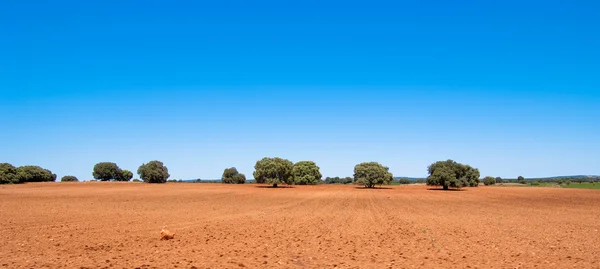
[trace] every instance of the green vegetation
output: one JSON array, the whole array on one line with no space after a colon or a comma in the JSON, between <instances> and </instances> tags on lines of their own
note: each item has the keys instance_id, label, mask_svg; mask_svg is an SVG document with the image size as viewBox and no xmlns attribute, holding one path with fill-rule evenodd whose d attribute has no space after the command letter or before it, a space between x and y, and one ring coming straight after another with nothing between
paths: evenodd
<instances>
[{"instance_id":1,"label":"green vegetation","mask_svg":"<svg viewBox=\"0 0 600 269\"><path fill-rule=\"evenodd\" d=\"M353 183L354 179L351 177L346 177L342 178L338 177L328 177L325 179L325 183L328 184L349 184Z\"/></svg>"},{"instance_id":2,"label":"green vegetation","mask_svg":"<svg viewBox=\"0 0 600 269\"><path fill-rule=\"evenodd\" d=\"M495 185L496 183L496 178L489 176L488 176L483 179L483 181L484 185L488 186L491 185Z\"/></svg>"},{"instance_id":3,"label":"green vegetation","mask_svg":"<svg viewBox=\"0 0 600 269\"><path fill-rule=\"evenodd\" d=\"M140 166L137 172L140 177L144 182L153 183L165 183L170 176L167 167L160 161L154 160Z\"/></svg>"},{"instance_id":4,"label":"green vegetation","mask_svg":"<svg viewBox=\"0 0 600 269\"><path fill-rule=\"evenodd\" d=\"M566 184L562 185L562 187L567 188L573 188L592 189L600 189L600 183L598 182L586 182L584 183L574 183Z\"/></svg>"},{"instance_id":5,"label":"green vegetation","mask_svg":"<svg viewBox=\"0 0 600 269\"><path fill-rule=\"evenodd\" d=\"M17 168L12 165L8 163L0 163L0 184L11 184L22 183L17 175Z\"/></svg>"},{"instance_id":6,"label":"green vegetation","mask_svg":"<svg viewBox=\"0 0 600 269\"><path fill-rule=\"evenodd\" d=\"M398 178L398 183L401 185L409 184L413 183L410 179L406 178L400 178L399 180Z\"/></svg>"},{"instance_id":7,"label":"green vegetation","mask_svg":"<svg viewBox=\"0 0 600 269\"><path fill-rule=\"evenodd\" d=\"M28 165L26 166L22 166L17 168L17 175L19 182L54 182L58 176L50 171L39 166Z\"/></svg>"},{"instance_id":8,"label":"green vegetation","mask_svg":"<svg viewBox=\"0 0 600 269\"><path fill-rule=\"evenodd\" d=\"M130 181L133 177L133 173L131 171L127 170L122 170L119 176L119 181Z\"/></svg>"},{"instance_id":9,"label":"green vegetation","mask_svg":"<svg viewBox=\"0 0 600 269\"><path fill-rule=\"evenodd\" d=\"M322 174L320 173L320 169L315 162L311 161L300 161L293 165L292 174L294 178L294 183L300 185L315 185L320 183L322 178Z\"/></svg>"},{"instance_id":10,"label":"green vegetation","mask_svg":"<svg viewBox=\"0 0 600 269\"><path fill-rule=\"evenodd\" d=\"M443 190L447 190L451 187L456 188L460 188L468 186L472 187L476 187L480 181L479 179L480 175L479 170L468 165L461 164L451 160L439 161L432 164L428 167L429 176L427 179L427 185L438 186L443 186Z\"/></svg>"},{"instance_id":11,"label":"green vegetation","mask_svg":"<svg viewBox=\"0 0 600 269\"><path fill-rule=\"evenodd\" d=\"M521 184L527 184L527 182L525 178L521 176L520 175L517 179L517 182Z\"/></svg>"},{"instance_id":12,"label":"green vegetation","mask_svg":"<svg viewBox=\"0 0 600 269\"><path fill-rule=\"evenodd\" d=\"M246 178L244 174L239 173L237 169L234 167L230 167L232 168L226 168L223 173L221 180L222 183L231 184L243 184L246 182Z\"/></svg>"},{"instance_id":13,"label":"green vegetation","mask_svg":"<svg viewBox=\"0 0 600 269\"><path fill-rule=\"evenodd\" d=\"M277 157L271 158L266 157L256 162L255 167L254 165L255 170L253 174L256 183L262 184L264 183L271 184L275 187L278 187L279 184L286 184L290 185L294 183L294 178L292 174L293 167L293 163L289 160Z\"/></svg>"},{"instance_id":14,"label":"green vegetation","mask_svg":"<svg viewBox=\"0 0 600 269\"><path fill-rule=\"evenodd\" d=\"M77 182L79 181L77 177L69 175L65 176L64 175L61 179L61 182Z\"/></svg>"},{"instance_id":15,"label":"green vegetation","mask_svg":"<svg viewBox=\"0 0 600 269\"><path fill-rule=\"evenodd\" d=\"M363 185L367 188L372 188L376 185L390 184L393 180L393 175L389 172L389 168L380 164L376 162L362 162L364 163L357 164L354 169L354 181L355 183Z\"/></svg>"},{"instance_id":16,"label":"green vegetation","mask_svg":"<svg viewBox=\"0 0 600 269\"><path fill-rule=\"evenodd\" d=\"M133 177L133 173L128 170L122 170L116 163L110 162L100 162L95 165L93 169L93 173L92 174L94 179L97 179L103 181L112 181L110 180L119 181L129 181Z\"/></svg>"},{"instance_id":17,"label":"green vegetation","mask_svg":"<svg viewBox=\"0 0 600 269\"><path fill-rule=\"evenodd\" d=\"M51 171L43 168L39 166L29 165L18 167L18 168L8 163L0 163L0 184L15 184L29 182L55 182L57 175L52 173Z\"/></svg>"}]
</instances>

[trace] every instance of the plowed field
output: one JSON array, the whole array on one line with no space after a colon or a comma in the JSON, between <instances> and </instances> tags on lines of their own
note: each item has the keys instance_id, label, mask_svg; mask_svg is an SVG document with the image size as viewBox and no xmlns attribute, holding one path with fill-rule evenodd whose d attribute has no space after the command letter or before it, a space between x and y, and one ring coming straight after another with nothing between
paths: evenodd
<instances>
[{"instance_id":1,"label":"plowed field","mask_svg":"<svg viewBox=\"0 0 600 269\"><path fill-rule=\"evenodd\" d=\"M46 183L0 186L0 268L302 268L600 268L600 190L548 188L487 187L469 188L464 191L439 191L416 185L370 190L347 186L324 185L274 189L251 185L194 184L172 183L157 185L138 183ZM173 240L161 241L159 233L163 225L176 234Z\"/></svg>"}]
</instances>

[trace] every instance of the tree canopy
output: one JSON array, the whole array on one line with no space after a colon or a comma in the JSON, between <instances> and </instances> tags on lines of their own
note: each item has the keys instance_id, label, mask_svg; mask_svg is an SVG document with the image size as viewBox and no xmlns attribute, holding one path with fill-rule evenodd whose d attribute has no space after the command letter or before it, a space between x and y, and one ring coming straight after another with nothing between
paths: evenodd
<instances>
[{"instance_id":1,"label":"tree canopy","mask_svg":"<svg viewBox=\"0 0 600 269\"><path fill-rule=\"evenodd\" d=\"M354 181L355 183L364 185L367 188L372 188L376 185L388 184L393 181L393 175L389 172L389 168L380 164L376 162L362 162L364 163L357 164L354 169Z\"/></svg>"},{"instance_id":2,"label":"tree canopy","mask_svg":"<svg viewBox=\"0 0 600 269\"><path fill-rule=\"evenodd\" d=\"M234 167L230 167L232 168L226 168L224 171L221 179L222 183L231 184L244 184L246 180L246 178L244 174L239 173L237 169Z\"/></svg>"},{"instance_id":3,"label":"tree canopy","mask_svg":"<svg viewBox=\"0 0 600 269\"><path fill-rule=\"evenodd\" d=\"M294 179L295 184L304 185L313 185L321 183L322 175L320 172L320 168L317 166L315 162L311 161L299 161L293 165L292 172Z\"/></svg>"},{"instance_id":4,"label":"tree canopy","mask_svg":"<svg viewBox=\"0 0 600 269\"><path fill-rule=\"evenodd\" d=\"M289 185L294 183L293 174L292 176L293 163L289 160L278 157L271 158L266 157L256 162L255 167L254 165L255 170L253 174L255 181L260 184L264 183L271 184L276 187L280 184L284 184L284 183Z\"/></svg>"},{"instance_id":5,"label":"tree canopy","mask_svg":"<svg viewBox=\"0 0 600 269\"><path fill-rule=\"evenodd\" d=\"M127 170L122 170L117 180L122 181L130 181L133 177L133 173L131 171Z\"/></svg>"},{"instance_id":6,"label":"tree canopy","mask_svg":"<svg viewBox=\"0 0 600 269\"><path fill-rule=\"evenodd\" d=\"M57 175L52 173L50 170L42 168L43 167L31 165L26 166L22 166L17 168L17 175L19 179L19 182L41 182L56 181Z\"/></svg>"},{"instance_id":7,"label":"tree canopy","mask_svg":"<svg viewBox=\"0 0 600 269\"><path fill-rule=\"evenodd\" d=\"M121 177L122 170L118 167L116 163L110 162L100 162L95 165L93 169L93 175L94 179L98 179L102 181L119 180Z\"/></svg>"},{"instance_id":8,"label":"tree canopy","mask_svg":"<svg viewBox=\"0 0 600 269\"><path fill-rule=\"evenodd\" d=\"M353 183L354 179L351 177L346 177L342 178L338 177L326 177L325 179L325 183L328 184L348 184Z\"/></svg>"},{"instance_id":9,"label":"tree canopy","mask_svg":"<svg viewBox=\"0 0 600 269\"><path fill-rule=\"evenodd\" d=\"M13 164L5 163L0 163L0 184L6 184L21 183L20 179L17 174L17 168L12 165Z\"/></svg>"},{"instance_id":10,"label":"tree canopy","mask_svg":"<svg viewBox=\"0 0 600 269\"><path fill-rule=\"evenodd\" d=\"M449 187L460 188L468 186L475 187L479 184L479 179L480 175L479 170L468 165L458 163L452 160L448 160L444 161L439 161L432 164L428 167L428 171L429 175L426 181L427 185L442 186L446 191Z\"/></svg>"},{"instance_id":11,"label":"tree canopy","mask_svg":"<svg viewBox=\"0 0 600 269\"><path fill-rule=\"evenodd\" d=\"M495 180L497 179L491 176L488 176L483 179L483 181L484 185L488 186L489 185L495 185L497 181Z\"/></svg>"},{"instance_id":12,"label":"tree canopy","mask_svg":"<svg viewBox=\"0 0 600 269\"><path fill-rule=\"evenodd\" d=\"M66 175L61 178L61 182L77 182L79 181L77 177L70 175Z\"/></svg>"},{"instance_id":13,"label":"tree canopy","mask_svg":"<svg viewBox=\"0 0 600 269\"><path fill-rule=\"evenodd\" d=\"M154 160L144 164L139 167L137 172L140 177L144 182L153 183L165 183L170 176L167 167L160 161Z\"/></svg>"}]
</instances>

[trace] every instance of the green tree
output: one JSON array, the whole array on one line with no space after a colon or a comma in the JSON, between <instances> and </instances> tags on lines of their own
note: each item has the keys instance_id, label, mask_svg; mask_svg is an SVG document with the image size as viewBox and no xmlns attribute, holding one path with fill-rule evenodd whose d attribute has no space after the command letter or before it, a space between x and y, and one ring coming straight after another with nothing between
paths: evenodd
<instances>
[{"instance_id":1,"label":"green tree","mask_svg":"<svg viewBox=\"0 0 600 269\"><path fill-rule=\"evenodd\" d=\"M224 171L221 179L222 183L229 184L244 184L246 180L246 178L244 174L239 173L237 169L234 167L230 167L232 168L226 168Z\"/></svg>"},{"instance_id":2,"label":"green tree","mask_svg":"<svg viewBox=\"0 0 600 269\"><path fill-rule=\"evenodd\" d=\"M133 177L133 173L131 171L127 170L122 170L118 178L116 179L119 181L130 181Z\"/></svg>"},{"instance_id":3,"label":"green tree","mask_svg":"<svg viewBox=\"0 0 600 269\"><path fill-rule=\"evenodd\" d=\"M153 183L165 183L170 176L168 169L161 161L154 160L144 164L143 164L138 168L137 172L140 177L144 182Z\"/></svg>"},{"instance_id":4,"label":"green tree","mask_svg":"<svg viewBox=\"0 0 600 269\"><path fill-rule=\"evenodd\" d=\"M17 175L17 168L12 165L8 163L0 163L0 184L6 184L21 183L20 179Z\"/></svg>"},{"instance_id":5,"label":"green tree","mask_svg":"<svg viewBox=\"0 0 600 269\"><path fill-rule=\"evenodd\" d=\"M488 176L483 179L484 185L488 186L491 185L495 185L496 183L496 178L489 176Z\"/></svg>"},{"instance_id":6,"label":"green tree","mask_svg":"<svg viewBox=\"0 0 600 269\"><path fill-rule=\"evenodd\" d=\"M77 177L70 175L66 175L68 176L64 176L61 178L61 182L77 182L79 181Z\"/></svg>"},{"instance_id":7,"label":"green tree","mask_svg":"<svg viewBox=\"0 0 600 269\"><path fill-rule=\"evenodd\" d=\"M121 170L117 165L116 163L110 162L100 162L95 165L93 169L93 177L94 179L98 179L102 181L119 180L121 176L122 171Z\"/></svg>"},{"instance_id":8,"label":"green tree","mask_svg":"<svg viewBox=\"0 0 600 269\"><path fill-rule=\"evenodd\" d=\"M399 184L403 185L407 184L411 184L412 183L410 179L406 178L401 178L398 180Z\"/></svg>"},{"instance_id":9,"label":"green tree","mask_svg":"<svg viewBox=\"0 0 600 269\"><path fill-rule=\"evenodd\" d=\"M525 184L527 183L526 179L522 176L520 176L517 178L517 182L521 184Z\"/></svg>"},{"instance_id":10,"label":"green tree","mask_svg":"<svg viewBox=\"0 0 600 269\"><path fill-rule=\"evenodd\" d=\"M372 188L376 185L388 184L393 181L393 175L389 172L389 168L380 164L376 162L362 162L364 163L357 164L354 169L354 181L355 183L364 185L367 188Z\"/></svg>"},{"instance_id":11,"label":"green tree","mask_svg":"<svg viewBox=\"0 0 600 269\"><path fill-rule=\"evenodd\" d=\"M293 165L292 173L294 178L294 183L301 185L315 185L321 183L322 176L319 166L317 166L315 162L311 161L299 161Z\"/></svg>"},{"instance_id":12,"label":"green tree","mask_svg":"<svg viewBox=\"0 0 600 269\"><path fill-rule=\"evenodd\" d=\"M501 177L497 177L495 178L496 182L497 183L503 183L503 179Z\"/></svg>"},{"instance_id":13,"label":"green tree","mask_svg":"<svg viewBox=\"0 0 600 269\"><path fill-rule=\"evenodd\" d=\"M439 161L432 164L428 167L428 171L429 175L426 180L427 185L438 186L443 186L444 191L450 188L448 187L459 188L469 186L474 187L478 185L480 181L479 179L480 175L479 170L468 165L461 164L451 160L444 161Z\"/></svg>"},{"instance_id":14,"label":"green tree","mask_svg":"<svg viewBox=\"0 0 600 269\"><path fill-rule=\"evenodd\" d=\"M50 170L43 168L39 166L28 165L26 166L22 166L17 168L17 177L19 178L19 182L47 182L52 181L52 182L56 180L57 175L52 173Z\"/></svg>"},{"instance_id":15,"label":"green tree","mask_svg":"<svg viewBox=\"0 0 600 269\"><path fill-rule=\"evenodd\" d=\"M290 160L277 157L271 158L266 157L256 162L255 167L254 165L255 170L253 174L256 183L262 184L264 183L271 184L276 187L280 184L286 184L290 185L294 183L294 179L292 174L293 164Z\"/></svg>"}]
</instances>

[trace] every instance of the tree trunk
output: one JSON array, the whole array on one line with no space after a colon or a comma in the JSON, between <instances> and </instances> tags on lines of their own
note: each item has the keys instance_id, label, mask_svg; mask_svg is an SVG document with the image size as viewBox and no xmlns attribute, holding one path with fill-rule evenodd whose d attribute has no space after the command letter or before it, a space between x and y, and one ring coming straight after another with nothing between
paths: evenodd
<instances>
[{"instance_id":1,"label":"tree trunk","mask_svg":"<svg viewBox=\"0 0 600 269\"><path fill-rule=\"evenodd\" d=\"M444 185L443 188L444 190L448 190L450 188L446 185Z\"/></svg>"},{"instance_id":2,"label":"tree trunk","mask_svg":"<svg viewBox=\"0 0 600 269\"><path fill-rule=\"evenodd\" d=\"M272 185L274 186L272 187L277 188L278 186L278 184L276 183Z\"/></svg>"}]
</instances>

